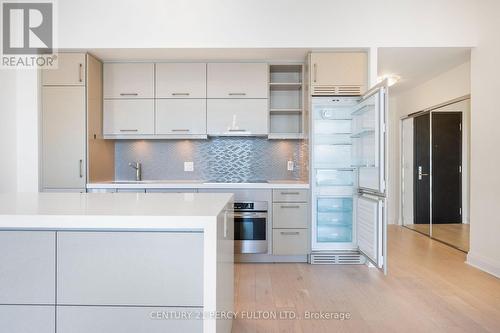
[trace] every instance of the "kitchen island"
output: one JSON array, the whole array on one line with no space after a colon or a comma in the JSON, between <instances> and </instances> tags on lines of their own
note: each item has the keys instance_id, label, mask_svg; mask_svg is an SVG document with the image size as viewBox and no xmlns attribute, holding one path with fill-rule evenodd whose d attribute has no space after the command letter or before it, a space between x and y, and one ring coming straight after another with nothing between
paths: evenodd
<instances>
[{"instance_id":1,"label":"kitchen island","mask_svg":"<svg viewBox=\"0 0 500 333\"><path fill-rule=\"evenodd\" d=\"M95 333L178 332L231 332L230 314L233 310L233 222L231 215L233 196L229 194L186 193L182 194L166 193L34 193L30 194L0 194L0 327L7 332L38 333L91 332Z\"/></svg>"}]
</instances>

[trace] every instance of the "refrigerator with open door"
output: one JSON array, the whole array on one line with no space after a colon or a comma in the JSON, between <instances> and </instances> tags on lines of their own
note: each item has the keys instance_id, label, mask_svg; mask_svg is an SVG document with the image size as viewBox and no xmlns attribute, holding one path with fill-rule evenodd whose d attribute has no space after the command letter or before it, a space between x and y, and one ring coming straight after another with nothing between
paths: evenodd
<instances>
[{"instance_id":1,"label":"refrigerator with open door","mask_svg":"<svg viewBox=\"0 0 500 333\"><path fill-rule=\"evenodd\" d=\"M386 128L387 110L387 84L383 82L373 88L361 97L312 97L311 146L312 224L312 253L334 251L359 251L379 269L386 270L386 220L387 132Z\"/></svg>"}]
</instances>

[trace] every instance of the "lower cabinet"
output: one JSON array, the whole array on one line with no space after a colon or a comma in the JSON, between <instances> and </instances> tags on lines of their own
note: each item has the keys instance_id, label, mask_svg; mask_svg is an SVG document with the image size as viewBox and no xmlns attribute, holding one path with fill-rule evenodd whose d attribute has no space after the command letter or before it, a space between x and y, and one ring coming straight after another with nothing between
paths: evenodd
<instances>
[{"instance_id":1,"label":"lower cabinet","mask_svg":"<svg viewBox=\"0 0 500 333\"><path fill-rule=\"evenodd\" d=\"M7 333L52 333L56 332L55 323L55 306L15 305L0 305L0 331Z\"/></svg>"},{"instance_id":2,"label":"lower cabinet","mask_svg":"<svg viewBox=\"0 0 500 333\"><path fill-rule=\"evenodd\" d=\"M304 255L308 253L308 229L273 229L273 255Z\"/></svg>"},{"instance_id":3,"label":"lower cabinet","mask_svg":"<svg viewBox=\"0 0 500 333\"><path fill-rule=\"evenodd\" d=\"M300 189L275 189L273 192L273 243L273 255L285 255L292 256L307 255L309 252L309 199L309 191Z\"/></svg>"},{"instance_id":4,"label":"lower cabinet","mask_svg":"<svg viewBox=\"0 0 500 333\"><path fill-rule=\"evenodd\" d=\"M177 332L189 333L203 331L203 321L199 319L202 312L202 308L167 308L145 307L101 307L83 306L79 307L63 306L57 306L57 333L134 333L143 332L154 333Z\"/></svg>"},{"instance_id":5,"label":"lower cabinet","mask_svg":"<svg viewBox=\"0 0 500 333\"><path fill-rule=\"evenodd\" d=\"M191 232L59 232L57 240L57 305L95 305L188 306L203 306L203 233Z\"/></svg>"}]
</instances>

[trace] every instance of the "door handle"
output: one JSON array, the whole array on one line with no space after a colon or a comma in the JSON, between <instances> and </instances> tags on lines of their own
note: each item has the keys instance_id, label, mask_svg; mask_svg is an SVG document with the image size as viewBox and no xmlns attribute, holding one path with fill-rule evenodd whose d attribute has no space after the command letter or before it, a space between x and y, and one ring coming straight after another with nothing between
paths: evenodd
<instances>
[{"instance_id":1,"label":"door handle","mask_svg":"<svg viewBox=\"0 0 500 333\"><path fill-rule=\"evenodd\" d=\"M83 161L81 158L79 161L79 174L80 178L83 178Z\"/></svg>"},{"instance_id":2,"label":"door handle","mask_svg":"<svg viewBox=\"0 0 500 333\"><path fill-rule=\"evenodd\" d=\"M423 178L423 176L429 176L429 174L427 173L423 173L422 168L422 166L419 166L418 169L418 180L422 180Z\"/></svg>"},{"instance_id":3,"label":"door handle","mask_svg":"<svg viewBox=\"0 0 500 333\"><path fill-rule=\"evenodd\" d=\"M82 71L83 69L83 65L81 62L79 65L79 82L83 82L83 75Z\"/></svg>"},{"instance_id":4,"label":"door handle","mask_svg":"<svg viewBox=\"0 0 500 333\"><path fill-rule=\"evenodd\" d=\"M317 81L317 65L315 62L313 65L313 82L316 83Z\"/></svg>"}]
</instances>

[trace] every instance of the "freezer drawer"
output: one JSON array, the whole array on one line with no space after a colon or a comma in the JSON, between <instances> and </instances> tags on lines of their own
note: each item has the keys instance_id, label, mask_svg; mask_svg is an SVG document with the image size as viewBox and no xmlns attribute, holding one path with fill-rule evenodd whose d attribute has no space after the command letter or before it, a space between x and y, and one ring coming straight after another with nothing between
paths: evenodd
<instances>
[{"instance_id":1,"label":"freezer drawer","mask_svg":"<svg viewBox=\"0 0 500 333\"><path fill-rule=\"evenodd\" d=\"M317 242L322 243L322 242L329 243L335 242L336 243L348 243L352 242L352 224L350 225L318 225L317 232Z\"/></svg>"}]
</instances>

